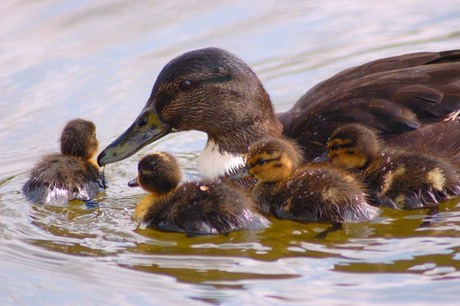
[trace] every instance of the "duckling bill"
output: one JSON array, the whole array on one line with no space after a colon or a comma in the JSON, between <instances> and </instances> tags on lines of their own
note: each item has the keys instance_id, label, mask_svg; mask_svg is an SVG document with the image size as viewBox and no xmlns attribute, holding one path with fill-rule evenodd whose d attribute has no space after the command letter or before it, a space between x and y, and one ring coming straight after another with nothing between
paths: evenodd
<instances>
[{"instance_id":1,"label":"duckling bill","mask_svg":"<svg viewBox=\"0 0 460 306\"><path fill-rule=\"evenodd\" d=\"M133 220L143 223L150 227L166 231L182 232L193 235L221 234L239 230L253 230L267 228L271 223L256 211L254 203L246 193L237 187L226 184L220 180L191 181L180 184L181 176L180 168L174 157L167 153L157 152L145 156L138 164L138 177L127 184L131 187L139 186L149 193L138 203L132 216Z\"/></svg>"},{"instance_id":2,"label":"duckling bill","mask_svg":"<svg viewBox=\"0 0 460 306\"><path fill-rule=\"evenodd\" d=\"M367 187L374 205L383 206L399 209L411 209L437 206L440 202L460 194L460 173L457 165L433 154L421 152L414 152L386 146L373 129L359 124L347 124L334 131L328 143L328 156L335 165L354 171Z\"/></svg>"},{"instance_id":3,"label":"duckling bill","mask_svg":"<svg viewBox=\"0 0 460 306\"><path fill-rule=\"evenodd\" d=\"M331 223L358 222L371 220L378 215L379 209L370 205L367 201L366 194L361 183L351 175L332 166L309 163L302 165L303 161L302 154L298 146L290 140L279 138L270 138L256 143L250 146L247 161L247 172L259 180L251 195L261 211L272 214L279 218L303 222L327 222Z\"/></svg>"},{"instance_id":4,"label":"duckling bill","mask_svg":"<svg viewBox=\"0 0 460 306\"><path fill-rule=\"evenodd\" d=\"M98 141L96 137L96 127L92 122L81 119L76 119L67 123L62 132L60 141L61 143L61 153L55 153L46 155L35 165L31 171L29 180L24 185L22 190L27 199L32 202L53 205L65 205L69 201L75 199L84 201L94 198L101 188L105 188L105 183L94 158L97 152L98 146Z\"/></svg>"}]
</instances>

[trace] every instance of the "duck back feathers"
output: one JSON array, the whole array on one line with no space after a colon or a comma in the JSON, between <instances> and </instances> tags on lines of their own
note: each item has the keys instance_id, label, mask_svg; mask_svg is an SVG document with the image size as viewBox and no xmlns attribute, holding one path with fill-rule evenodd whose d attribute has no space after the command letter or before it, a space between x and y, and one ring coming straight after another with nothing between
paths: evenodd
<instances>
[{"instance_id":1,"label":"duck back feathers","mask_svg":"<svg viewBox=\"0 0 460 306\"><path fill-rule=\"evenodd\" d=\"M416 53L382 59L346 70L319 84L306 93L290 110L280 115L279 119L284 128L283 134L298 141L300 145L308 149L304 152L309 160L323 153L327 139L335 129L346 123L356 122L365 124L378 131L383 139L392 138L394 142L403 145L405 141L399 137L413 130L412 138L429 140L424 138L424 129L429 128L430 124L456 118L460 109L460 50L442 52ZM453 127L444 126L441 122L444 132L455 131ZM413 142L406 146L416 149L417 143ZM456 130L460 129L460 125L457 121ZM440 147L439 153L447 149Z\"/></svg>"}]
</instances>

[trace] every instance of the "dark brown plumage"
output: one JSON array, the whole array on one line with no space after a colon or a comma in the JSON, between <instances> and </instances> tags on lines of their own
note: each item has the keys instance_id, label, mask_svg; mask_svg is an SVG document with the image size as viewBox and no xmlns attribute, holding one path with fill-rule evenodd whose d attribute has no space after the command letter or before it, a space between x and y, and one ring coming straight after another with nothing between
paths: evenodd
<instances>
[{"instance_id":1,"label":"dark brown plumage","mask_svg":"<svg viewBox=\"0 0 460 306\"><path fill-rule=\"evenodd\" d=\"M353 176L338 168L328 165L309 163L302 165L301 152L293 142L278 138L271 138L256 143L251 146L248 154L247 165L248 173L260 181L251 193L260 210L271 213L280 218L304 222L329 222L334 223L367 221L378 215L379 210L367 203L366 195L360 182L356 180Z\"/></svg>"},{"instance_id":2,"label":"dark brown plumage","mask_svg":"<svg viewBox=\"0 0 460 306\"><path fill-rule=\"evenodd\" d=\"M460 107L460 50L453 51L416 53L392 57L378 60L346 70L319 84L306 93L289 111L280 115L280 120L284 127L284 135L296 139L307 151L308 158L313 158L325 151L325 144L330 134L342 124L354 122L364 124L377 130L383 139L406 146L418 146L418 142L407 143L404 136L408 132L413 131L411 138L429 143L435 138L425 136L433 128L430 124L438 122L437 132L445 132L439 137L452 141L454 135L460 135L460 125L458 119L450 123L445 120L457 118ZM453 150L452 156L459 156L460 146L458 142L456 148L440 146L433 148L439 152Z\"/></svg>"},{"instance_id":3,"label":"dark brown plumage","mask_svg":"<svg viewBox=\"0 0 460 306\"><path fill-rule=\"evenodd\" d=\"M243 163L242 158L250 144L265 137L284 135L297 141L304 149L304 157L309 161L325 152L328 137L340 125L355 122L365 124L379 131L381 137L390 143L414 149L433 150L454 160L460 159L460 133L458 114L460 110L460 51L432 52L407 54L378 60L346 70L319 84L306 93L290 110L276 117L268 95L254 72L239 58L227 51L215 48L206 48L185 53L169 62L160 73L154 85L150 98L139 116L129 129L99 155L98 161L102 166L128 157L144 146L162 137L172 131L197 130L207 133L209 139L201 168L208 176L218 176L226 174ZM209 156L217 156L215 163L209 163ZM406 140L409 133L411 141ZM434 132L438 137L431 137Z\"/></svg>"},{"instance_id":4,"label":"dark brown plumage","mask_svg":"<svg viewBox=\"0 0 460 306\"><path fill-rule=\"evenodd\" d=\"M460 194L460 173L458 165L452 163L436 155L424 153L419 151L415 152L390 147L384 144L373 130L359 124L347 124L334 131L328 143L328 155L333 163L344 168L355 170L358 176L366 186L375 205L384 206L401 209L410 209L436 206L439 202Z\"/></svg>"},{"instance_id":5,"label":"dark brown plumage","mask_svg":"<svg viewBox=\"0 0 460 306\"><path fill-rule=\"evenodd\" d=\"M248 195L242 190L227 184L220 180L190 181L179 185L181 176L178 164L171 155L162 152L149 154L141 160L138 166L138 177L129 183L131 187L139 185L145 190L151 193L143 198L136 207L132 218L150 227L168 231L183 232L194 235L213 234L220 234L240 230L249 230L262 229L269 226L269 221L256 212L254 204Z\"/></svg>"},{"instance_id":6,"label":"dark brown plumage","mask_svg":"<svg viewBox=\"0 0 460 306\"><path fill-rule=\"evenodd\" d=\"M71 199L88 200L93 198L101 188L105 186L96 163L92 158L97 154L98 142L96 138L96 129L94 123L81 119L76 119L67 123L61 135L61 154L57 153L46 155L37 163L31 171L29 180L23 185L23 192L28 200L32 202L55 205L65 205Z\"/></svg>"}]
</instances>

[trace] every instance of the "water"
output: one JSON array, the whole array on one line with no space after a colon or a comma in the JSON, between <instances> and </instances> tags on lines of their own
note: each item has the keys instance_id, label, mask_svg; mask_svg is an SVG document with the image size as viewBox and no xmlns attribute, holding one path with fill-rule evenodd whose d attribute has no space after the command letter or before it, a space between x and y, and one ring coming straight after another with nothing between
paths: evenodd
<instances>
[{"instance_id":1,"label":"water","mask_svg":"<svg viewBox=\"0 0 460 306\"><path fill-rule=\"evenodd\" d=\"M343 230L331 233L323 240L315 237L329 226L324 224L303 224L274 220L272 228L262 231L233 233L216 237L186 237L182 234L164 233L138 227L129 217L142 193L140 189L127 189L126 182L134 177L138 160L149 150L166 150L178 156L188 178L196 175L196 158L206 139L199 133L183 133L172 135L129 159L106 168L111 188L99 196L102 206L88 208L77 201L66 207L47 207L26 203L20 192L28 171L42 154L59 150L57 141L67 120L79 117L95 121L101 146L105 147L131 123L145 103L157 74L167 61L185 51L207 46L227 48L241 57L258 73L278 110L286 110L311 86L345 68L378 58L407 52L454 49L460 47L460 4L456 1L240 1L2 1L0 5L0 140L0 275L3 280L0 289L1 305L106 304L110 305L175 304L227 304L234 305L307 304L352 305L403 303L408 305L457 304L460 294L460 200L444 203L439 214L428 218L425 211L384 211L379 218L369 223L347 225Z\"/></svg>"}]
</instances>

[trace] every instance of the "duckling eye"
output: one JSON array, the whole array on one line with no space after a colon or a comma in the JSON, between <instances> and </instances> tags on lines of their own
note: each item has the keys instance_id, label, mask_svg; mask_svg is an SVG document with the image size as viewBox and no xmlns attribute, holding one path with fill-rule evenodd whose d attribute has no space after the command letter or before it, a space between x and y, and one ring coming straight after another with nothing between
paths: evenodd
<instances>
[{"instance_id":1,"label":"duckling eye","mask_svg":"<svg viewBox=\"0 0 460 306\"><path fill-rule=\"evenodd\" d=\"M185 80L179 83L179 89L184 91L189 90L192 86L192 82L188 80Z\"/></svg>"},{"instance_id":2,"label":"duckling eye","mask_svg":"<svg viewBox=\"0 0 460 306\"><path fill-rule=\"evenodd\" d=\"M262 159L258 159L257 162L258 165L263 165L268 161L266 159L260 158Z\"/></svg>"},{"instance_id":3,"label":"duckling eye","mask_svg":"<svg viewBox=\"0 0 460 306\"><path fill-rule=\"evenodd\" d=\"M335 144L333 144L329 146L328 150L329 152L339 149L339 145Z\"/></svg>"}]
</instances>

